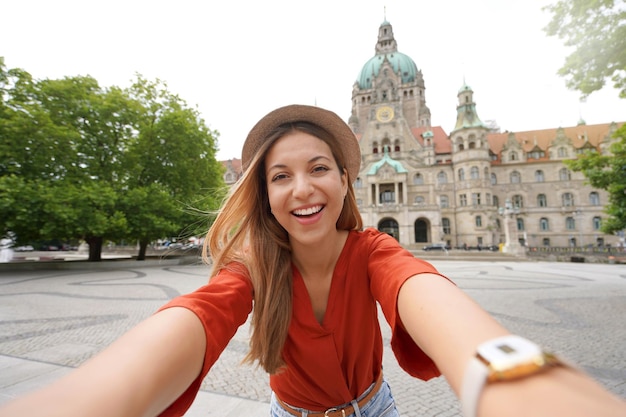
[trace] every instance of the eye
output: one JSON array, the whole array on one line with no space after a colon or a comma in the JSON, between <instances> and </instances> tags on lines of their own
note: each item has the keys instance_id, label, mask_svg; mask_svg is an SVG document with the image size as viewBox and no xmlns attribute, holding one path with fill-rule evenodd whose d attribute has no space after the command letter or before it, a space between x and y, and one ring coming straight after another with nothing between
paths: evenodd
<instances>
[{"instance_id":1,"label":"eye","mask_svg":"<svg viewBox=\"0 0 626 417\"><path fill-rule=\"evenodd\" d=\"M314 167L313 166L312 172L315 173L321 173L329 171L329 168L326 166L322 165L318 165Z\"/></svg>"},{"instance_id":2,"label":"eye","mask_svg":"<svg viewBox=\"0 0 626 417\"><path fill-rule=\"evenodd\" d=\"M287 174L283 173L279 173L271 177L270 181L273 182L279 181L284 179L288 178Z\"/></svg>"}]
</instances>

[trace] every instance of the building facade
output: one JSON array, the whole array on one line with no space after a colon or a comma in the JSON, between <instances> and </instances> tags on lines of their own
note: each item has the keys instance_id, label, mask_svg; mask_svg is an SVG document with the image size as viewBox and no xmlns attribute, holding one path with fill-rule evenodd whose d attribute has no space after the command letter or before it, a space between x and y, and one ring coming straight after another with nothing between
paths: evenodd
<instances>
[{"instance_id":1,"label":"building facade","mask_svg":"<svg viewBox=\"0 0 626 417\"><path fill-rule=\"evenodd\" d=\"M608 193L588 186L582 173L570 171L563 162L587 150L607 152L612 134L622 123L587 125L582 122L573 127L502 133L479 118L471 87L463 85L458 92L457 119L453 130L448 135L441 126L431 126L431 113L426 104L424 77L412 59L398 51L391 24L385 20L380 26L374 56L364 64L352 90L352 110L348 122L359 140L362 155L361 170L354 184L357 199L365 227L373 227L391 234L404 246L419 248L434 242L443 242L452 247L477 247L498 246L506 241L506 236L523 247L555 247L623 245L623 236L605 235L600 230ZM239 178L240 161L225 161L228 178Z\"/></svg>"}]
</instances>

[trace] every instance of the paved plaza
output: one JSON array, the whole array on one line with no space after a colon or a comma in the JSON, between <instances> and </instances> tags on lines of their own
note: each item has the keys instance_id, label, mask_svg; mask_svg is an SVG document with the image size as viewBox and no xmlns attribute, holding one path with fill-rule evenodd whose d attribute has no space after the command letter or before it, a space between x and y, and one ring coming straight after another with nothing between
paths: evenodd
<instances>
[{"instance_id":1,"label":"paved plaza","mask_svg":"<svg viewBox=\"0 0 626 417\"><path fill-rule=\"evenodd\" d=\"M152 313L171 298L191 291L207 282L208 267L203 265L172 265L131 261L115 267L59 270L0 270L0 403L59 378L111 343L124 332ZM533 340L577 363L608 389L626 399L626 265L532 262L501 262L432 260L433 264L456 283L510 330ZM249 327L246 323L237 333L206 378L196 401L186 416L267 416L269 408L268 378L260 369L240 364L246 352ZM385 348L384 370L402 416L460 416L458 401L442 378L426 382L413 379L400 370L389 347L390 331L381 315Z\"/></svg>"}]
</instances>

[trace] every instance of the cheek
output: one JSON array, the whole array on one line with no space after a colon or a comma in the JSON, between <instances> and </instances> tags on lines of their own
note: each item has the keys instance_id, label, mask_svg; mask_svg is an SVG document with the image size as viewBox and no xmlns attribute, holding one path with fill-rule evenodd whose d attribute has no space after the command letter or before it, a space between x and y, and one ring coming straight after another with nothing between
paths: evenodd
<instances>
[{"instance_id":1,"label":"cheek","mask_svg":"<svg viewBox=\"0 0 626 417\"><path fill-rule=\"evenodd\" d=\"M269 206L272 211L273 212L281 207L282 203L283 200L282 195L279 190L274 187L269 186L268 189L268 198Z\"/></svg>"}]
</instances>

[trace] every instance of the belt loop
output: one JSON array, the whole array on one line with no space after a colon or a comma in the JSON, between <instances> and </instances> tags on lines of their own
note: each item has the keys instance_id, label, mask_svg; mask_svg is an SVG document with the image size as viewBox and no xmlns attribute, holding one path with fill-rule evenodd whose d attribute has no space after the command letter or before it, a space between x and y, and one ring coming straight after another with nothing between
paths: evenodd
<instances>
[{"instance_id":1,"label":"belt loop","mask_svg":"<svg viewBox=\"0 0 626 417\"><path fill-rule=\"evenodd\" d=\"M353 407L356 417L361 417L360 407L359 406L357 401L356 400L352 400L351 403ZM345 416L346 415L342 416L345 417Z\"/></svg>"}]
</instances>

